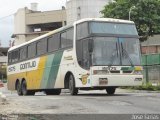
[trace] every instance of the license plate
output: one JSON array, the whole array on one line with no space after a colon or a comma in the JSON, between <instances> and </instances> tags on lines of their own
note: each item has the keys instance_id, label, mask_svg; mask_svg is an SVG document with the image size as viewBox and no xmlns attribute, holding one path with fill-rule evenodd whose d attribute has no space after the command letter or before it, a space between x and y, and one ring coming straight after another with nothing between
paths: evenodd
<instances>
[{"instance_id":1,"label":"license plate","mask_svg":"<svg viewBox=\"0 0 160 120\"><path fill-rule=\"evenodd\" d=\"M106 78L99 78L99 85L107 85L108 83L108 79Z\"/></svg>"}]
</instances>

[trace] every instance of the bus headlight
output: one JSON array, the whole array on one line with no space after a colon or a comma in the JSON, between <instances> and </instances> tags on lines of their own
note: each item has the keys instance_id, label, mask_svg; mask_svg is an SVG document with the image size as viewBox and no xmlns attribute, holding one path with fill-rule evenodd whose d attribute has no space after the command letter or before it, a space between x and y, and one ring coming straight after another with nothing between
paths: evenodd
<instances>
[{"instance_id":1,"label":"bus headlight","mask_svg":"<svg viewBox=\"0 0 160 120\"><path fill-rule=\"evenodd\" d=\"M110 72L107 70L93 70L93 74L96 75L108 74Z\"/></svg>"}]
</instances>

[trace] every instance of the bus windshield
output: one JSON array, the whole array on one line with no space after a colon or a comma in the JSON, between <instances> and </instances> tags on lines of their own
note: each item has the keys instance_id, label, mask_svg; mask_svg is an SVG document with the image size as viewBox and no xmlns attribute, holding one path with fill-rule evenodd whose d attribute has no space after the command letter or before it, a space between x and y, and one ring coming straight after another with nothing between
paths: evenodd
<instances>
[{"instance_id":1,"label":"bus windshield","mask_svg":"<svg viewBox=\"0 0 160 120\"><path fill-rule=\"evenodd\" d=\"M112 22L114 23L104 22L100 22L94 21L92 22L85 22L77 25L77 32L76 49L78 62L81 67L87 69L91 66L137 66L141 65L140 49L138 35L135 25L136 24L130 23L118 23ZM93 41L91 45L89 41ZM88 50L92 47L92 51Z\"/></svg>"},{"instance_id":2,"label":"bus windshield","mask_svg":"<svg viewBox=\"0 0 160 120\"><path fill-rule=\"evenodd\" d=\"M139 40L134 38L117 38L119 39L112 37L95 37L93 40L94 44L92 56L92 64L97 66L108 65L106 66L115 65L123 65L127 66L134 65L140 65L140 59L139 44Z\"/></svg>"},{"instance_id":3,"label":"bus windshield","mask_svg":"<svg viewBox=\"0 0 160 120\"><path fill-rule=\"evenodd\" d=\"M137 36L138 34L136 28L134 24L120 23L116 23L100 22L91 22L89 23L90 29L90 33L93 34L93 33L100 34L111 34L126 35L135 35Z\"/></svg>"}]
</instances>

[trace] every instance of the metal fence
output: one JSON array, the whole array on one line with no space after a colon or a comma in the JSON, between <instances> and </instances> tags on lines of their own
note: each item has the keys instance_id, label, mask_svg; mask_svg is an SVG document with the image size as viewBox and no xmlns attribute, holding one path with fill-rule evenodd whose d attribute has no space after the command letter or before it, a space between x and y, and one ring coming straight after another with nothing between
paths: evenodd
<instances>
[{"instance_id":1,"label":"metal fence","mask_svg":"<svg viewBox=\"0 0 160 120\"><path fill-rule=\"evenodd\" d=\"M143 72L144 78L144 82L149 82L153 84L158 85L156 84L160 85L160 65L153 65L151 66L145 66L143 67L144 71Z\"/></svg>"}]
</instances>

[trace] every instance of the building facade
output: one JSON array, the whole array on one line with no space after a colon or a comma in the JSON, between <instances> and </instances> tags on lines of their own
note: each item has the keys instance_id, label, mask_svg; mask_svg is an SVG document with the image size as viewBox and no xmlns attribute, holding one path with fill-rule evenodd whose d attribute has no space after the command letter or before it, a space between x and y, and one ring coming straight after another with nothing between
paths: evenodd
<instances>
[{"instance_id":1,"label":"building facade","mask_svg":"<svg viewBox=\"0 0 160 120\"><path fill-rule=\"evenodd\" d=\"M160 54L160 35L154 35L153 37L149 37L149 39L148 40L141 43L141 48L142 54Z\"/></svg>"},{"instance_id":2,"label":"building facade","mask_svg":"<svg viewBox=\"0 0 160 120\"><path fill-rule=\"evenodd\" d=\"M98 17L96 18L102 17L102 14L99 12L103 10L104 6L110 2L112 2L112 0L69 0L69 2L68 0L66 4L67 18L67 24L71 24L75 21L83 18L94 18Z\"/></svg>"},{"instance_id":3,"label":"building facade","mask_svg":"<svg viewBox=\"0 0 160 120\"><path fill-rule=\"evenodd\" d=\"M28 41L34 38L44 34L50 31L61 27L65 25L66 25L66 11L64 7L63 8L62 10L57 10L41 12L42 11L34 11L36 10L35 6L31 8L34 10L31 10L27 8L27 7L19 9L14 16L14 33L12 36L12 38L16 39L14 41L14 45L18 45Z\"/></svg>"},{"instance_id":4,"label":"building facade","mask_svg":"<svg viewBox=\"0 0 160 120\"><path fill-rule=\"evenodd\" d=\"M7 58L7 53L9 48L7 47L0 47L0 80L4 79L5 77L6 79L6 69L8 57Z\"/></svg>"},{"instance_id":5,"label":"building facade","mask_svg":"<svg viewBox=\"0 0 160 120\"><path fill-rule=\"evenodd\" d=\"M66 25L67 24L74 24L72 23L83 18L95 18L102 17L100 11L103 10L103 7L110 2L114 1L112 0L70 0L66 2L66 9L62 5L62 9L61 10L45 11L46 12L37 11L37 5L36 3L32 3L31 5L31 9L28 9L27 7L19 9L15 14L14 17L14 33L12 36L13 39L14 37L14 45L18 45L28 41L39 36L44 34L48 32Z\"/></svg>"}]
</instances>

